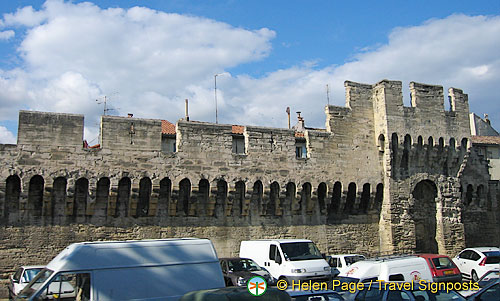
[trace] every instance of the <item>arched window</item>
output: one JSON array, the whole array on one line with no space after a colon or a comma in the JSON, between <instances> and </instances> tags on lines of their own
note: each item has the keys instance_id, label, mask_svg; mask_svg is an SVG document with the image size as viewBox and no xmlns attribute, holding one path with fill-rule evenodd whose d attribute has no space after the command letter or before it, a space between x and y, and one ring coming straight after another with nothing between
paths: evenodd
<instances>
[{"instance_id":1,"label":"arched window","mask_svg":"<svg viewBox=\"0 0 500 301\"><path fill-rule=\"evenodd\" d=\"M171 199L172 185L171 181L167 176L160 181L159 197L158 204L158 214L159 218L168 216L168 211L170 208Z\"/></svg>"},{"instance_id":2,"label":"arched window","mask_svg":"<svg viewBox=\"0 0 500 301\"><path fill-rule=\"evenodd\" d=\"M152 183L149 177L145 177L140 180L139 185L139 196L136 213L136 217L147 217L149 213L149 209L152 187Z\"/></svg>"},{"instance_id":3,"label":"arched window","mask_svg":"<svg viewBox=\"0 0 500 301\"><path fill-rule=\"evenodd\" d=\"M423 149L423 140L422 136L419 135L417 139L417 148L419 152Z\"/></svg>"},{"instance_id":4,"label":"arched window","mask_svg":"<svg viewBox=\"0 0 500 301\"><path fill-rule=\"evenodd\" d=\"M28 209L31 215L37 217L42 215L43 202L44 180L41 175L36 175L31 178L29 183L28 202Z\"/></svg>"},{"instance_id":5,"label":"arched window","mask_svg":"<svg viewBox=\"0 0 500 301\"><path fill-rule=\"evenodd\" d=\"M52 210L51 215L54 217L60 217L66 215L66 205L67 185L67 181L65 177L58 177L53 181L52 204Z\"/></svg>"},{"instance_id":6,"label":"arched window","mask_svg":"<svg viewBox=\"0 0 500 301\"><path fill-rule=\"evenodd\" d=\"M467 187L465 199L465 203L466 205L470 205L472 203L473 199L473 187L470 183Z\"/></svg>"},{"instance_id":7,"label":"arched window","mask_svg":"<svg viewBox=\"0 0 500 301\"><path fill-rule=\"evenodd\" d=\"M248 207L245 201L245 197L246 189L245 182L241 181L239 181L235 183L235 202L239 203L240 209L240 214L241 216L248 215Z\"/></svg>"},{"instance_id":8,"label":"arched window","mask_svg":"<svg viewBox=\"0 0 500 301\"><path fill-rule=\"evenodd\" d=\"M467 150L468 146L468 140L467 138L463 138L461 141L461 147L464 152Z\"/></svg>"},{"instance_id":9,"label":"arched window","mask_svg":"<svg viewBox=\"0 0 500 301\"><path fill-rule=\"evenodd\" d=\"M273 182L270 186L270 190L269 201L266 207L267 209L265 214L271 216L276 215L277 204L279 203L279 192L280 188L278 183L277 182Z\"/></svg>"},{"instance_id":10,"label":"arched window","mask_svg":"<svg viewBox=\"0 0 500 301\"><path fill-rule=\"evenodd\" d=\"M360 212L363 213L367 213L369 208L370 200L370 185L369 183L365 183L363 186L363 188L360 201Z\"/></svg>"},{"instance_id":11,"label":"arched window","mask_svg":"<svg viewBox=\"0 0 500 301\"><path fill-rule=\"evenodd\" d=\"M98 180L97 184L96 195L96 201L94 215L98 217L105 217L107 214L107 210L109 194L110 186L110 179L106 177L103 177Z\"/></svg>"},{"instance_id":12,"label":"arched window","mask_svg":"<svg viewBox=\"0 0 500 301\"><path fill-rule=\"evenodd\" d=\"M404 139L404 144L402 157L400 166L401 176L404 177L408 176L409 164L409 156L412 142L411 141L411 135L407 134Z\"/></svg>"},{"instance_id":13,"label":"arched window","mask_svg":"<svg viewBox=\"0 0 500 301\"><path fill-rule=\"evenodd\" d=\"M129 201L130 197L131 186L131 182L130 178L126 177L124 177L119 181L118 186L118 190L116 204L116 210L114 216L115 217L124 217L128 216Z\"/></svg>"},{"instance_id":14,"label":"arched window","mask_svg":"<svg viewBox=\"0 0 500 301\"><path fill-rule=\"evenodd\" d=\"M6 180L6 184L5 205L5 217L8 217L12 213L19 213L19 202L21 190L21 183L20 178L16 175L10 175Z\"/></svg>"},{"instance_id":15,"label":"arched window","mask_svg":"<svg viewBox=\"0 0 500 301\"><path fill-rule=\"evenodd\" d=\"M206 179L202 179L199 181L198 188L198 209L199 215L205 214L206 215L205 211L207 207L209 202L210 188L210 184L208 180Z\"/></svg>"},{"instance_id":16,"label":"arched window","mask_svg":"<svg viewBox=\"0 0 500 301\"><path fill-rule=\"evenodd\" d=\"M378 138L378 147L379 151L383 153L385 150L385 136L382 134L380 134Z\"/></svg>"},{"instance_id":17,"label":"arched window","mask_svg":"<svg viewBox=\"0 0 500 301\"><path fill-rule=\"evenodd\" d=\"M308 214L312 214L312 213L314 209L314 204L311 199L312 187L310 183L308 182L307 182L302 185L301 196L301 203L304 204L305 204L306 212Z\"/></svg>"},{"instance_id":18,"label":"arched window","mask_svg":"<svg viewBox=\"0 0 500 301\"><path fill-rule=\"evenodd\" d=\"M348 187L348 189L345 206L344 207L344 213L350 214L353 213L354 206L356 199L356 184L352 182L351 182Z\"/></svg>"},{"instance_id":19,"label":"arched window","mask_svg":"<svg viewBox=\"0 0 500 301\"><path fill-rule=\"evenodd\" d=\"M454 138L450 138L449 144L450 150L453 150L454 151L456 147L456 143Z\"/></svg>"},{"instance_id":20,"label":"arched window","mask_svg":"<svg viewBox=\"0 0 500 301\"><path fill-rule=\"evenodd\" d=\"M383 185L384 184L380 183L376 186L376 192L374 202L374 207L376 210L380 210L382 205L383 199Z\"/></svg>"},{"instance_id":21,"label":"arched window","mask_svg":"<svg viewBox=\"0 0 500 301\"><path fill-rule=\"evenodd\" d=\"M215 217L219 217L226 214L225 210L227 209L228 201L228 186L226 181L222 179L221 179L217 181L217 189L216 202L215 206L214 215Z\"/></svg>"},{"instance_id":22,"label":"arched window","mask_svg":"<svg viewBox=\"0 0 500 301\"><path fill-rule=\"evenodd\" d=\"M263 188L262 182L258 179L254 184L253 189L251 203L251 207L252 207L251 211L256 212L260 215L261 213L262 208Z\"/></svg>"},{"instance_id":23,"label":"arched window","mask_svg":"<svg viewBox=\"0 0 500 301\"><path fill-rule=\"evenodd\" d=\"M342 193L342 187L341 183L337 181L338 182L335 182L333 187L331 203L329 209L329 215L338 213L340 208Z\"/></svg>"},{"instance_id":24,"label":"arched window","mask_svg":"<svg viewBox=\"0 0 500 301\"><path fill-rule=\"evenodd\" d=\"M294 214L301 211L300 204L301 203L297 201L296 194L296 186L294 182L288 182L286 186L286 199L292 214Z\"/></svg>"},{"instance_id":25,"label":"arched window","mask_svg":"<svg viewBox=\"0 0 500 301\"><path fill-rule=\"evenodd\" d=\"M188 215L189 211L189 203L191 192L191 183L189 179L186 178L182 180L181 181L179 185L179 198L177 204L177 214L182 213L182 212L186 215Z\"/></svg>"},{"instance_id":26,"label":"arched window","mask_svg":"<svg viewBox=\"0 0 500 301\"><path fill-rule=\"evenodd\" d=\"M326 183L323 182L319 184L317 191L318 203L320 215L326 208L326 203L327 191L327 187Z\"/></svg>"},{"instance_id":27,"label":"arched window","mask_svg":"<svg viewBox=\"0 0 500 301\"><path fill-rule=\"evenodd\" d=\"M75 183L75 189L73 209L73 216L76 217L84 217L86 214L87 205L87 201L89 194L88 190L89 184L88 180L85 178L79 178Z\"/></svg>"}]
</instances>

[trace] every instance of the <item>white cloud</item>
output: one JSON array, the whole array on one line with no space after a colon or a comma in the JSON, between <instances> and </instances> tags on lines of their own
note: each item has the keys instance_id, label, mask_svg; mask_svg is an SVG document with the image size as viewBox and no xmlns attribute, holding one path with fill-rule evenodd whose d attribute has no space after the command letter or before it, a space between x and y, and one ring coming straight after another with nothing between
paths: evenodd
<instances>
[{"instance_id":1,"label":"white cloud","mask_svg":"<svg viewBox=\"0 0 500 301\"><path fill-rule=\"evenodd\" d=\"M184 98L191 98L194 112L207 105L206 95L197 95L196 91L211 87L213 75L230 67L264 58L271 50L270 41L276 34L268 29L247 30L233 27L227 24L203 18L166 13L142 7L102 9L88 2L76 4L55 0L45 2L40 12L26 6L12 14L4 15L3 24L7 26L28 26L18 50L24 64L17 71L0 71L0 83L6 90L0 90L0 104L5 105L0 112L0 118L11 118L13 112L21 108L51 111L81 113L86 115L86 126L94 126L102 109L94 100L118 91L119 96L111 99L109 105L118 110L112 113L125 114L129 112L138 117L170 119L174 121L183 116ZM201 119L206 112L200 112ZM213 99L210 93L210 104Z\"/></svg>"},{"instance_id":2,"label":"white cloud","mask_svg":"<svg viewBox=\"0 0 500 301\"><path fill-rule=\"evenodd\" d=\"M161 12L143 7L102 9L91 3L72 3L53 0L46 2L39 12L27 7L5 16L3 20L4 26L28 26L18 49L23 65L13 70L0 70L0 119L15 120L19 109L32 109L85 114L86 124L85 137L91 141L97 133L97 122L103 108L94 100L113 95L107 105L118 110L110 113L124 115L131 112L137 117L166 119L174 121L184 116L184 99L189 98L190 116L192 120L215 121L213 75L234 66L266 58L271 50L271 41L276 33L268 29L246 30L208 19ZM260 78L227 74L217 77L219 122L283 127L287 126L286 107L290 105L292 112L302 111L308 126L324 127L326 98L325 85L329 84L331 91L331 104L344 105L344 80L374 83L385 78L402 81L406 86L412 81L462 88L469 96L471 110L478 114L489 113L494 126L500 126L500 114L495 89L500 79L500 58L498 52L500 41L500 17L454 15L446 18L430 20L419 26L393 29L387 44L367 47L350 61L342 65L319 68L311 61L285 69L273 71Z\"/></svg>"},{"instance_id":3,"label":"white cloud","mask_svg":"<svg viewBox=\"0 0 500 301\"><path fill-rule=\"evenodd\" d=\"M16 139L14 135L5 127L4 126L0 126L0 144L16 144Z\"/></svg>"},{"instance_id":4,"label":"white cloud","mask_svg":"<svg viewBox=\"0 0 500 301\"><path fill-rule=\"evenodd\" d=\"M1 31L0 34L0 40L7 40L15 36L15 32L12 30L9 30L5 31Z\"/></svg>"}]
</instances>

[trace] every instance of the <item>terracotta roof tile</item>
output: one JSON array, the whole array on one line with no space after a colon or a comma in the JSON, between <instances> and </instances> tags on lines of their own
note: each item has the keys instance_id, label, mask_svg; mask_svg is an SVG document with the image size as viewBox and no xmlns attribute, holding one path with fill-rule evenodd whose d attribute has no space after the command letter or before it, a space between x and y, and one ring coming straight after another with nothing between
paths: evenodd
<instances>
[{"instance_id":1,"label":"terracotta roof tile","mask_svg":"<svg viewBox=\"0 0 500 301\"><path fill-rule=\"evenodd\" d=\"M483 144L500 145L500 136L471 136L472 143L477 144Z\"/></svg>"},{"instance_id":2,"label":"terracotta roof tile","mask_svg":"<svg viewBox=\"0 0 500 301\"><path fill-rule=\"evenodd\" d=\"M243 134L244 128L244 126L236 125L232 125L232 134Z\"/></svg>"},{"instance_id":3,"label":"terracotta roof tile","mask_svg":"<svg viewBox=\"0 0 500 301\"><path fill-rule=\"evenodd\" d=\"M177 134L176 133L176 129L175 125L166 120L162 120L161 122L162 134L173 135Z\"/></svg>"}]
</instances>

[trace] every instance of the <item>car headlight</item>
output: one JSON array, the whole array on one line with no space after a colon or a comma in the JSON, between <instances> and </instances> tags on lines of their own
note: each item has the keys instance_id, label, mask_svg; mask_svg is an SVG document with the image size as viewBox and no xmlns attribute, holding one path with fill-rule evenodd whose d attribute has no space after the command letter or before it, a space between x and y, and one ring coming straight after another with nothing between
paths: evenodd
<instances>
[{"instance_id":1,"label":"car headlight","mask_svg":"<svg viewBox=\"0 0 500 301\"><path fill-rule=\"evenodd\" d=\"M328 271L331 272L331 267L327 266L329 267L324 267L324 271Z\"/></svg>"},{"instance_id":2,"label":"car headlight","mask_svg":"<svg viewBox=\"0 0 500 301\"><path fill-rule=\"evenodd\" d=\"M240 286L244 286L246 283L246 279L242 277L238 277L237 281L237 285Z\"/></svg>"},{"instance_id":3,"label":"car headlight","mask_svg":"<svg viewBox=\"0 0 500 301\"><path fill-rule=\"evenodd\" d=\"M306 271L306 269L291 269L291 273L305 273Z\"/></svg>"}]
</instances>

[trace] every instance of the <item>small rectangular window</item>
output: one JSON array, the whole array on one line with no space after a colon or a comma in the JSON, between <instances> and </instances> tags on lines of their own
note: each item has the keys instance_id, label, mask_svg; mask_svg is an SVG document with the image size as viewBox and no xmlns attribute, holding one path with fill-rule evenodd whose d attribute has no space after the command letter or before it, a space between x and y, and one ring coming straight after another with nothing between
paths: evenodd
<instances>
[{"instance_id":1,"label":"small rectangular window","mask_svg":"<svg viewBox=\"0 0 500 301\"><path fill-rule=\"evenodd\" d=\"M161 146L162 152L167 153L172 153L176 152L176 140L175 136L170 136L162 135L162 142Z\"/></svg>"},{"instance_id":2,"label":"small rectangular window","mask_svg":"<svg viewBox=\"0 0 500 301\"><path fill-rule=\"evenodd\" d=\"M304 159L307 158L307 153L306 144L305 140L300 139L297 139L295 144L296 148L296 158L300 159Z\"/></svg>"},{"instance_id":3,"label":"small rectangular window","mask_svg":"<svg viewBox=\"0 0 500 301\"><path fill-rule=\"evenodd\" d=\"M233 136L232 145L232 153L239 154L245 154L245 140L243 135L235 135Z\"/></svg>"}]
</instances>

